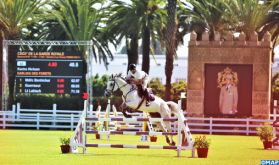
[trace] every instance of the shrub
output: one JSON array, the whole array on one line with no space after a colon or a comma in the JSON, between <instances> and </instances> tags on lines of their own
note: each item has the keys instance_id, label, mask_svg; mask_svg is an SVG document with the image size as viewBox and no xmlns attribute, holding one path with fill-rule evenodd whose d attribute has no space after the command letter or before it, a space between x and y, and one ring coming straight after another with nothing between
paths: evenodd
<instances>
[{"instance_id":1,"label":"shrub","mask_svg":"<svg viewBox=\"0 0 279 165\"><path fill-rule=\"evenodd\" d=\"M183 80L176 82L172 83L171 95L172 95L171 97L172 101L177 102L179 99L180 101L180 93L182 92L186 92L187 86L187 85L186 81L181 81Z\"/></svg>"},{"instance_id":2,"label":"shrub","mask_svg":"<svg viewBox=\"0 0 279 165\"><path fill-rule=\"evenodd\" d=\"M165 87L158 78L154 79L151 79L149 83L149 87L152 88L152 92L155 93L153 94L159 97L163 98L164 96Z\"/></svg>"},{"instance_id":3,"label":"shrub","mask_svg":"<svg viewBox=\"0 0 279 165\"><path fill-rule=\"evenodd\" d=\"M180 93L182 92L186 92L187 86L187 85L186 81L178 81L180 82L176 82L172 83L171 96L171 101L178 102L176 101L180 100ZM157 77L156 79L152 79L149 84L149 87L152 88L153 93L158 96L162 98L164 98L165 92L165 87L162 83Z\"/></svg>"},{"instance_id":4,"label":"shrub","mask_svg":"<svg viewBox=\"0 0 279 165\"><path fill-rule=\"evenodd\" d=\"M272 141L273 135L273 127L270 125L264 125L262 126L257 128L257 134L260 138L261 141Z\"/></svg>"},{"instance_id":5,"label":"shrub","mask_svg":"<svg viewBox=\"0 0 279 165\"><path fill-rule=\"evenodd\" d=\"M210 140L205 137L207 136L199 136L195 138L194 147L197 148L209 148L210 144Z\"/></svg>"},{"instance_id":6,"label":"shrub","mask_svg":"<svg viewBox=\"0 0 279 165\"><path fill-rule=\"evenodd\" d=\"M106 88L107 80L108 82L109 77L108 75L104 75L101 77L97 74L94 76L93 77L91 80L88 81L92 81L93 87L93 97L97 97L104 96L104 92Z\"/></svg>"},{"instance_id":7,"label":"shrub","mask_svg":"<svg viewBox=\"0 0 279 165\"><path fill-rule=\"evenodd\" d=\"M69 145L70 143L70 138L60 138L61 145Z\"/></svg>"}]
</instances>

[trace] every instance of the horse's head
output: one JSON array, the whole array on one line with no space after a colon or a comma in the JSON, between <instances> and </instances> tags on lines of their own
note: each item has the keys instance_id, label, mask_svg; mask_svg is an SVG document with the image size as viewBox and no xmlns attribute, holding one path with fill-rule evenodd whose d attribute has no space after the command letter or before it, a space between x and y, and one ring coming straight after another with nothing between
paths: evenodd
<instances>
[{"instance_id":1,"label":"horse's head","mask_svg":"<svg viewBox=\"0 0 279 165\"><path fill-rule=\"evenodd\" d=\"M119 87L118 83L117 85L117 80L120 76L121 78L121 74L114 75L112 74L109 78L107 84L107 86L105 90L105 95L106 97L110 97L114 91L115 92Z\"/></svg>"}]
</instances>

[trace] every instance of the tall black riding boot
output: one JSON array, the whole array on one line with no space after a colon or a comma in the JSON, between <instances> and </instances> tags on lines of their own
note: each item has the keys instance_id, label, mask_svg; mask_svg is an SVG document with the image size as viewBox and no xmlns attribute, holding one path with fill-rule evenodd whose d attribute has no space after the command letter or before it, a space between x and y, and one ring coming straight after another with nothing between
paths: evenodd
<instances>
[{"instance_id":1,"label":"tall black riding boot","mask_svg":"<svg viewBox=\"0 0 279 165\"><path fill-rule=\"evenodd\" d=\"M150 98L149 93L147 89L144 90L146 101L146 106L149 106L150 104Z\"/></svg>"}]
</instances>

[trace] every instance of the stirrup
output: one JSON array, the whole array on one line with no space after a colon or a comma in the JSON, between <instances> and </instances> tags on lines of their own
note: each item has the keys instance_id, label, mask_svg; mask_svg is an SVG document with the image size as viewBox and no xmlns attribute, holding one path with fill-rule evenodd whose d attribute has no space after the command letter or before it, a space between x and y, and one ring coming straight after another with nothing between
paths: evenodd
<instances>
[{"instance_id":1,"label":"stirrup","mask_svg":"<svg viewBox=\"0 0 279 165\"><path fill-rule=\"evenodd\" d=\"M146 102L146 106L150 106L150 102Z\"/></svg>"}]
</instances>

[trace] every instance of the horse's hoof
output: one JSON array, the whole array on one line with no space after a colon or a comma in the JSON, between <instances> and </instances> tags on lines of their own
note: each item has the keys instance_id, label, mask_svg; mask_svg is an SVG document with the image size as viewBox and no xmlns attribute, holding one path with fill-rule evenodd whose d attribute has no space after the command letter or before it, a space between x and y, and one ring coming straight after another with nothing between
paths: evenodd
<instances>
[{"instance_id":1,"label":"horse's hoof","mask_svg":"<svg viewBox=\"0 0 279 165\"><path fill-rule=\"evenodd\" d=\"M186 140L182 142L182 146L188 146L189 145L187 141L188 140Z\"/></svg>"},{"instance_id":2,"label":"horse's hoof","mask_svg":"<svg viewBox=\"0 0 279 165\"><path fill-rule=\"evenodd\" d=\"M188 143L183 143L182 146L188 146Z\"/></svg>"},{"instance_id":3,"label":"horse's hoof","mask_svg":"<svg viewBox=\"0 0 279 165\"><path fill-rule=\"evenodd\" d=\"M171 145L174 146L177 144L174 142L172 142Z\"/></svg>"},{"instance_id":4,"label":"horse's hoof","mask_svg":"<svg viewBox=\"0 0 279 165\"><path fill-rule=\"evenodd\" d=\"M166 141L169 145L170 143L170 142L169 138L166 138Z\"/></svg>"},{"instance_id":5,"label":"horse's hoof","mask_svg":"<svg viewBox=\"0 0 279 165\"><path fill-rule=\"evenodd\" d=\"M125 113L123 113L124 117L127 118L132 118L132 116Z\"/></svg>"}]
</instances>

